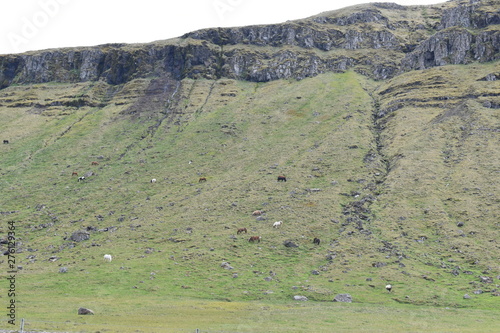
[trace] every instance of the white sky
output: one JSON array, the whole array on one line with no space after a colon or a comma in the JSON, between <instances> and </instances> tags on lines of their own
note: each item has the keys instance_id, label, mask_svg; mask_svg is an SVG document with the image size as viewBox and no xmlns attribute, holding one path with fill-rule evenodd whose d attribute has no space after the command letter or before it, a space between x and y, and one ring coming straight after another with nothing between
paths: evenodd
<instances>
[{"instance_id":1,"label":"white sky","mask_svg":"<svg viewBox=\"0 0 500 333\"><path fill-rule=\"evenodd\" d=\"M0 54L15 53L41 49L78 46L91 46L108 43L136 43L149 42L181 36L185 33L204 28L218 27L243 26L247 25L277 23L304 18L327 11L362 3L374 2L370 0L185 0L141 0L137 1L123 0L2 0L0 7ZM440 3L446 0L391 0L402 5L423 5Z\"/></svg>"}]
</instances>

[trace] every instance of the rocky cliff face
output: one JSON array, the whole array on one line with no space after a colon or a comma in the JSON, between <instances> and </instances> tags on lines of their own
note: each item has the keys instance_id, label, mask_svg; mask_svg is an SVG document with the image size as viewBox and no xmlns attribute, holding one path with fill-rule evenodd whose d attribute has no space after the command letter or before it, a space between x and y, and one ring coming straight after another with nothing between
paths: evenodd
<instances>
[{"instance_id":1,"label":"rocky cliff face","mask_svg":"<svg viewBox=\"0 0 500 333\"><path fill-rule=\"evenodd\" d=\"M152 44L141 47L130 47L126 45L109 45L91 48L51 50L41 52L17 55L10 55L0 58L1 67L0 78L0 85L4 87L12 83L31 83L55 81L68 82L103 80L111 84L120 84L135 78L150 75L161 75L167 73L178 78L195 76L198 66L203 66L204 76L209 77L214 70L218 55L217 51L207 47L195 44L190 44L185 46L173 45L159 45Z\"/></svg>"},{"instance_id":2,"label":"rocky cliff face","mask_svg":"<svg viewBox=\"0 0 500 333\"><path fill-rule=\"evenodd\" d=\"M448 9L443 10L442 19L439 28L440 30L456 26L479 29L492 25L500 24L500 13L498 9L498 2L492 1L471 0L466 2L460 2L456 5Z\"/></svg>"},{"instance_id":3,"label":"rocky cliff face","mask_svg":"<svg viewBox=\"0 0 500 333\"><path fill-rule=\"evenodd\" d=\"M422 69L450 64L466 64L474 61L485 62L499 59L500 43L500 35L498 31L486 31L475 34L464 28L458 27L452 27L437 33L422 43L412 52L408 54L403 58L401 68L406 71L417 69Z\"/></svg>"},{"instance_id":4,"label":"rocky cliff face","mask_svg":"<svg viewBox=\"0 0 500 333\"><path fill-rule=\"evenodd\" d=\"M499 29L494 26L500 24L500 17L499 2L472 0L468 2L463 2L442 11L442 18L437 28L438 32L431 36L420 44L414 51L405 56L402 62L402 70L422 69L449 64L466 64L474 61L485 62L499 59L500 36Z\"/></svg>"},{"instance_id":5,"label":"rocky cliff face","mask_svg":"<svg viewBox=\"0 0 500 333\"><path fill-rule=\"evenodd\" d=\"M0 89L14 83L31 83L55 81L68 82L103 80L111 84L120 84L135 78L153 75L167 75L177 79L202 77L211 79L222 77L254 81L266 81L287 78L301 79L330 71L343 71L353 68L360 73L379 80L389 78L406 71L450 64L464 64L476 61L485 62L496 60L500 57L500 21L499 0L472 0L468 1L454 1L432 6L405 7L388 3L379 3L349 7L343 10L324 13L307 19L280 24L234 28L205 29L187 34L178 39L142 45L113 44L88 48L60 49L0 57Z\"/></svg>"}]
</instances>

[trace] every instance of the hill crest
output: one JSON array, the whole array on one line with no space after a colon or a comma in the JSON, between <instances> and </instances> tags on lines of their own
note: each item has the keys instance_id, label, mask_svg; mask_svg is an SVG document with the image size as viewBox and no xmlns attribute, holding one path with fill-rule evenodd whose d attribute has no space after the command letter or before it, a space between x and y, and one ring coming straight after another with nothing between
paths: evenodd
<instances>
[{"instance_id":1,"label":"hill crest","mask_svg":"<svg viewBox=\"0 0 500 333\"><path fill-rule=\"evenodd\" d=\"M189 33L176 39L140 45L112 44L86 48L58 49L0 57L0 88L15 84L51 82L82 82L102 79L111 84L122 84L136 78L168 74L175 79L192 78L227 78L259 82L290 78L299 79L329 72L341 72L351 69L369 77L379 80L390 78L407 71L451 64L464 64L497 60L500 48L498 27L500 20L497 0L477 1L452 1L436 5L406 7L389 3L373 3L320 14L306 19L271 25L205 29Z\"/></svg>"},{"instance_id":2,"label":"hill crest","mask_svg":"<svg viewBox=\"0 0 500 333\"><path fill-rule=\"evenodd\" d=\"M404 304L497 310L500 271L498 205L500 79L497 38L498 1L450 2L433 6L394 8L391 4L359 6L279 25L203 30L172 40L143 45L112 45L80 49L64 49L0 57L4 85L0 92L0 131L6 143L1 145L0 233L6 234L8 223L16 224L16 253L24 290L31 290L19 296L24 310L45 320L55 303L45 301L48 297L65 303L79 301L109 309L116 321L124 317L108 304L121 302L132 312L138 309L130 297L146 302L176 297L234 301L258 300L288 303L299 292L315 303L331 301L336 293L351 293L355 302L367 304ZM261 243L249 243L250 236L261 236ZM114 261L103 263L103 254L111 254ZM389 282L394 288L390 294L384 288ZM280 228L273 228L274 221L284 221ZM7 251L5 239L0 241L1 250ZM277 182L277 176L286 176L287 182ZM249 234L236 232L244 226ZM58 316L68 318L64 308Z\"/></svg>"}]
</instances>

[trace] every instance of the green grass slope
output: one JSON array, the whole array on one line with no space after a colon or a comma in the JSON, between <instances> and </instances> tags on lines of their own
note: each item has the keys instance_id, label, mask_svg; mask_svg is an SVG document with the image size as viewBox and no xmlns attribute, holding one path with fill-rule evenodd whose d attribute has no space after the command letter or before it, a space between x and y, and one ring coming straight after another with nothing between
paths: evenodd
<instances>
[{"instance_id":1,"label":"green grass slope","mask_svg":"<svg viewBox=\"0 0 500 333\"><path fill-rule=\"evenodd\" d=\"M12 86L0 91L0 133L11 143L1 145L0 233L6 235L10 222L16 226L19 311L40 320L48 317L63 321L81 305L108 312L108 324L146 316L154 326L163 319L151 319L139 308L149 306L165 311L165 302L182 312L188 299L208 300L204 308L222 306L225 311L246 312L253 318L261 301L290 306L294 295L306 295L311 301L330 302L337 293L350 293L358 306L396 306L401 303L460 308L497 309L499 276L498 169L498 81L480 80L498 68L498 64L452 66L404 74L386 82L374 82L354 72L323 74L313 78L255 83L230 80L184 80L180 83L168 78L137 79L116 87L100 82L69 84L54 83ZM77 243L70 238L75 231L87 231L89 239ZM249 236L261 235L261 243L248 243ZM326 317L319 321L319 327L330 328ZM255 209L264 211L260 220L251 214ZM395 287L391 295L383 288L389 282ZM103 261L105 253L114 255L111 264ZM289 324L301 326L301 320L288 318ZM287 176L287 182L276 182L278 174ZM282 228L272 228L273 221L283 221ZM231 326L232 330L253 331L249 328ZM248 234L235 234L242 227L248 228ZM319 246L311 244L314 237L322 239ZM299 247L283 246L289 240ZM79 182L73 172L87 179ZM233 269L220 267L226 261Z\"/></svg>"}]
</instances>

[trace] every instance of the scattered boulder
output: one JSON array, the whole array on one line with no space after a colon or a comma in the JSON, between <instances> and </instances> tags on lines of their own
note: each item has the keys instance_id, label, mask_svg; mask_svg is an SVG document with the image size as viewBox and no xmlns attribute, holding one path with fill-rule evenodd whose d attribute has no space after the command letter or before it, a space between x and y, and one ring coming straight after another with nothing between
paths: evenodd
<instances>
[{"instance_id":1,"label":"scattered boulder","mask_svg":"<svg viewBox=\"0 0 500 333\"><path fill-rule=\"evenodd\" d=\"M80 241L88 240L90 237L90 233L86 231L76 231L70 236L70 240L77 242L82 242Z\"/></svg>"},{"instance_id":2,"label":"scattered boulder","mask_svg":"<svg viewBox=\"0 0 500 333\"><path fill-rule=\"evenodd\" d=\"M85 308L82 307L78 309L78 315L94 315L94 312L92 310Z\"/></svg>"},{"instance_id":3,"label":"scattered boulder","mask_svg":"<svg viewBox=\"0 0 500 333\"><path fill-rule=\"evenodd\" d=\"M88 178L95 175L94 172L90 171L89 171L85 173L84 176L86 178Z\"/></svg>"},{"instance_id":4,"label":"scattered boulder","mask_svg":"<svg viewBox=\"0 0 500 333\"><path fill-rule=\"evenodd\" d=\"M283 241L285 242L283 243L285 247L290 247L295 248L299 246L290 240L285 240L287 241Z\"/></svg>"},{"instance_id":5,"label":"scattered boulder","mask_svg":"<svg viewBox=\"0 0 500 333\"><path fill-rule=\"evenodd\" d=\"M387 265L387 263L379 262L375 262L377 263L372 263L372 266L378 268L383 267Z\"/></svg>"},{"instance_id":6,"label":"scattered boulder","mask_svg":"<svg viewBox=\"0 0 500 333\"><path fill-rule=\"evenodd\" d=\"M462 297L465 299L469 299L472 297L470 295L466 294Z\"/></svg>"},{"instance_id":7,"label":"scattered boulder","mask_svg":"<svg viewBox=\"0 0 500 333\"><path fill-rule=\"evenodd\" d=\"M482 283L493 283L493 278L485 276L480 276L480 279Z\"/></svg>"},{"instance_id":8,"label":"scattered boulder","mask_svg":"<svg viewBox=\"0 0 500 333\"><path fill-rule=\"evenodd\" d=\"M234 269L228 262L222 262L220 266L225 269L229 270Z\"/></svg>"},{"instance_id":9,"label":"scattered boulder","mask_svg":"<svg viewBox=\"0 0 500 333\"><path fill-rule=\"evenodd\" d=\"M308 301L308 298L305 296L301 296L297 295L292 298L296 301Z\"/></svg>"},{"instance_id":10,"label":"scattered boulder","mask_svg":"<svg viewBox=\"0 0 500 333\"><path fill-rule=\"evenodd\" d=\"M352 298L350 294L337 294L333 300L335 302L341 302L352 303Z\"/></svg>"},{"instance_id":11,"label":"scattered boulder","mask_svg":"<svg viewBox=\"0 0 500 333\"><path fill-rule=\"evenodd\" d=\"M336 255L335 255L330 254L326 255L326 260L331 261L336 258Z\"/></svg>"},{"instance_id":12,"label":"scattered boulder","mask_svg":"<svg viewBox=\"0 0 500 333\"><path fill-rule=\"evenodd\" d=\"M100 229L99 229L96 231L103 232L113 232L117 230L119 228L116 226L110 226L112 227L107 227Z\"/></svg>"},{"instance_id":13,"label":"scattered boulder","mask_svg":"<svg viewBox=\"0 0 500 333\"><path fill-rule=\"evenodd\" d=\"M59 273L67 273L68 272L68 268L66 267L62 267L59 269Z\"/></svg>"}]
</instances>

